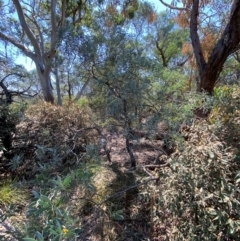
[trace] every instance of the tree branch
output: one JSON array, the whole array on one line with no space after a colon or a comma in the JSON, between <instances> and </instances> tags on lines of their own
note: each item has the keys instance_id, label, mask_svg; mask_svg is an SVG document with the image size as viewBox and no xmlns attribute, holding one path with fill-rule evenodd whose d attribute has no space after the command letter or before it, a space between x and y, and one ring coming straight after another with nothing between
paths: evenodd
<instances>
[{"instance_id":1,"label":"tree branch","mask_svg":"<svg viewBox=\"0 0 240 241\"><path fill-rule=\"evenodd\" d=\"M1 78L0 83L3 83L5 79L12 75L15 75L21 78L24 77L26 77L17 73L12 73L7 75L2 79Z\"/></svg>"},{"instance_id":2,"label":"tree branch","mask_svg":"<svg viewBox=\"0 0 240 241\"><path fill-rule=\"evenodd\" d=\"M159 45L157 41L156 42L156 47L160 54L162 59L163 65L164 67L168 67L168 63L165 56L163 51L161 47Z\"/></svg>"},{"instance_id":3,"label":"tree branch","mask_svg":"<svg viewBox=\"0 0 240 241\"><path fill-rule=\"evenodd\" d=\"M26 33L33 46L35 52L37 56L42 56L42 54L39 47L37 40L33 33L27 24L24 15L23 10L18 0L13 0L13 2L17 11L17 12L19 19L21 25L23 29Z\"/></svg>"},{"instance_id":4,"label":"tree branch","mask_svg":"<svg viewBox=\"0 0 240 241\"><path fill-rule=\"evenodd\" d=\"M171 4L168 4L163 1L164 0L159 0L163 5L171 9L176 10L182 11L186 11L189 9L182 7L177 7Z\"/></svg>"},{"instance_id":5,"label":"tree branch","mask_svg":"<svg viewBox=\"0 0 240 241\"><path fill-rule=\"evenodd\" d=\"M66 0L62 0L62 14L61 25L62 27L65 23L66 15Z\"/></svg>"},{"instance_id":6,"label":"tree branch","mask_svg":"<svg viewBox=\"0 0 240 241\"><path fill-rule=\"evenodd\" d=\"M51 49L52 51L55 50L57 35L56 37L57 33L56 17L56 0L52 0L51 3L51 26L52 30L51 35Z\"/></svg>"},{"instance_id":7,"label":"tree branch","mask_svg":"<svg viewBox=\"0 0 240 241\"><path fill-rule=\"evenodd\" d=\"M51 69L51 62L53 58L55 55L56 50L55 49L57 41L57 32L56 15L56 0L52 0L51 3L51 40L50 51L46 53L44 57L46 62L45 71L47 73L49 73Z\"/></svg>"},{"instance_id":8,"label":"tree branch","mask_svg":"<svg viewBox=\"0 0 240 241\"><path fill-rule=\"evenodd\" d=\"M190 35L194 52L196 59L198 67L200 73L202 73L203 70L206 64L206 62L204 58L202 49L198 33L198 24L199 6L199 0L193 0L192 11L191 9L190 27Z\"/></svg>"},{"instance_id":9,"label":"tree branch","mask_svg":"<svg viewBox=\"0 0 240 241\"><path fill-rule=\"evenodd\" d=\"M32 20L28 15L25 15L29 20L30 21L36 26L40 39L40 50L43 55L44 53L44 41L42 33L39 25L34 17L33 18Z\"/></svg>"},{"instance_id":10,"label":"tree branch","mask_svg":"<svg viewBox=\"0 0 240 241\"><path fill-rule=\"evenodd\" d=\"M216 69L218 65L221 68L218 68L218 72L217 74L219 75L223 65L226 60L230 55L239 50L240 46L240 24L239 20L240 16L240 0L234 0L231 10L231 13L229 21L223 32L222 36L221 37L218 41L213 50L208 60L208 64L211 65L211 68Z\"/></svg>"},{"instance_id":11,"label":"tree branch","mask_svg":"<svg viewBox=\"0 0 240 241\"><path fill-rule=\"evenodd\" d=\"M74 100L74 101L78 101L82 96L84 91L88 85L91 79L92 78L88 78L82 87L80 91L78 91L78 92Z\"/></svg>"},{"instance_id":12,"label":"tree branch","mask_svg":"<svg viewBox=\"0 0 240 241\"><path fill-rule=\"evenodd\" d=\"M24 45L20 43L16 40L0 32L0 37L1 39L9 42L19 49L19 50L23 51L23 52L26 56L30 58L34 61L36 61L36 55L27 49Z\"/></svg>"}]
</instances>

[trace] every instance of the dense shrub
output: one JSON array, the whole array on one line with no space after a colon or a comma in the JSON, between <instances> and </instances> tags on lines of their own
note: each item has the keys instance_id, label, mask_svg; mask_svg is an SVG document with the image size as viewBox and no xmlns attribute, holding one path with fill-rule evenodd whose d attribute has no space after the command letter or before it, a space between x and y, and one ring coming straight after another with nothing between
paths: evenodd
<instances>
[{"instance_id":1,"label":"dense shrub","mask_svg":"<svg viewBox=\"0 0 240 241\"><path fill-rule=\"evenodd\" d=\"M163 170L160 176L161 183L159 192L158 205L158 209L155 216L156 222L155 232L161 234L165 233L164 240L239 240L240 236L240 211L239 178L239 172L240 166L235 160L235 156L232 149L227 147L223 141L221 142L217 136L213 133L213 126L209 125L205 122L200 122L194 124L185 134L188 141L183 151L177 150L170 158L171 170Z\"/></svg>"},{"instance_id":2,"label":"dense shrub","mask_svg":"<svg viewBox=\"0 0 240 241\"><path fill-rule=\"evenodd\" d=\"M61 107L45 103L37 103L39 104L30 105L26 111L23 119L16 127L16 134L14 140L15 148L18 152L8 165L15 171L21 170L21 174L26 173L29 175L33 175L34 173L39 171L40 166L45 169L51 170L49 169L60 167L65 164L69 164L81 159L81 153L85 151L86 145L96 137L96 132L92 126L89 116L89 109L87 108L82 109L78 104L71 104Z\"/></svg>"}]
</instances>

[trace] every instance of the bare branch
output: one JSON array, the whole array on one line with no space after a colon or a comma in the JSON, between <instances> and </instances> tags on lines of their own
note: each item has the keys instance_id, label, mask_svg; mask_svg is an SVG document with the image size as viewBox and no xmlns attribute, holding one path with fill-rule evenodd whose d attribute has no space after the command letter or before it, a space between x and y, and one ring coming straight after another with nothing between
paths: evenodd
<instances>
[{"instance_id":1,"label":"bare branch","mask_svg":"<svg viewBox=\"0 0 240 241\"><path fill-rule=\"evenodd\" d=\"M168 4L163 1L164 0L159 0L163 5L171 9L176 10L182 11L186 11L189 9L182 7L177 7L171 4Z\"/></svg>"},{"instance_id":2,"label":"bare branch","mask_svg":"<svg viewBox=\"0 0 240 241\"><path fill-rule=\"evenodd\" d=\"M91 79L92 78L88 78L82 87L80 91L78 91L78 92L74 100L74 101L78 101L82 96L84 91L88 85Z\"/></svg>"},{"instance_id":3,"label":"bare branch","mask_svg":"<svg viewBox=\"0 0 240 241\"><path fill-rule=\"evenodd\" d=\"M20 23L23 29L26 33L33 46L35 52L37 56L42 56L37 40L33 33L27 24L25 19L22 7L19 2L18 0L13 0L13 2L16 8Z\"/></svg>"},{"instance_id":4,"label":"bare branch","mask_svg":"<svg viewBox=\"0 0 240 241\"><path fill-rule=\"evenodd\" d=\"M151 167L158 168L166 167L170 167L170 163L164 163L166 164L153 165L155 164L151 165L146 165L142 167L146 167L151 168Z\"/></svg>"},{"instance_id":5,"label":"bare branch","mask_svg":"<svg viewBox=\"0 0 240 241\"><path fill-rule=\"evenodd\" d=\"M27 49L24 45L20 43L16 40L0 32L0 37L1 39L9 42L19 49L19 50L23 51L23 52L26 56L30 58L34 61L36 61L36 55Z\"/></svg>"},{"instance_id":6,"label":"bare branch","mask_svg":"<svg viewBox=\"0 0 240 241\"><path fill-rule=\"evenodd\" d=\"M39 25L34 17L33 18L32 20L28 15L25 15L29 20L30 21L36 26L40 39L40 48L42 55L44 52L44 41L42 33Z\"/></svg>"},{"instance_id":7,"label":"bare branch","mask_svg":"<svg viewBox=\"0 0 240 241\"><path fill-rule=\"evenodd\" d=\"M164 67L168 67L168 64L165 56L162 48L160 47L158 42L156 40L155 45L156 43L156 47L159 52L162 59L162 62Z\"/></svg>"},{"instance_id":8,"label":"bare branch","mask_svg":"<svg viewBox=\"0 0 240 241\"><path fill-rule=\"evenodd\" d=\"M6 75L2 80L1 78L0 83L3 83L5 79L12 75L15 75L21 78L23 77L27 77L22 75L21 75L17 73L13 73Z\"/></svg>"},{"instance_id":9,"label":"bare branch","mask_svg":"<svg viewBox=\"0 0 240 241\"><path fill-rule=\"evenodd\" d=\"M57 32L56 17L56 0L52 0L51 3L51 30L52 28L51 35L51 50L55 49L56 42L57 36Z\"/></svg>"},{"instance_id":10,"label":"bare branch","mask_svg":"<svg viewBox=\"0 0 240 241\"><path fill-rule=\"evenodd\" d=\"M63 26L65 24L66 14L66 0L62 0L62 14L61 25Z\"/></svg>"}]
</instances>

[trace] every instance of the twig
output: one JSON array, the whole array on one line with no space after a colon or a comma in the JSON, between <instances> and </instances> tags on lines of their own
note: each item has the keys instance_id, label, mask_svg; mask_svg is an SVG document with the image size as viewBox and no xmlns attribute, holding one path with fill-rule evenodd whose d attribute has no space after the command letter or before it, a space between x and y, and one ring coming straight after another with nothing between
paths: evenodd
<instances>
[{"instance_id":1,"label":"twig","mask_svg":"<svg viewBox=\"0 0 240 241\"><path fill-rule=\"evenodd\" d=\"M166 167L170 167L170 163L164 163L166 164L152 165L147 165L143 166L143 168L146 167L153 167L157 168Z\"/></svg>"},{"instance_id":2,"label":"twig","mask_svg":"<svg viewBox=\"0 0 240 241\"><path fill-rule=\"evenodd\" d=\"M153 177L153 176L150 172L149 173L146 169L144 165L143 168L144 172L146 172L152 179Z\"/></svg>"},{"instance_id":3,"label":"twig","mask_svg":"<svg viewBox=\"0 0 240 241\"><path fill-rule=\"evenodd\" d=\"M171 9L176 10L185 11L183 10L188 10L188 8L182 7L177 7L171 4L166 3L162 0L159 0L163 5Z\"/></svg>"}]
</instances>

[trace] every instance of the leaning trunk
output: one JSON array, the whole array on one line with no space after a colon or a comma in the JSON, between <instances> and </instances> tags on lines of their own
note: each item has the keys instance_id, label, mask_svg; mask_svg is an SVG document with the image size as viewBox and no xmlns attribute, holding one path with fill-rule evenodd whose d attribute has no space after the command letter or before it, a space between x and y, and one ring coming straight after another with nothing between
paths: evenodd
<instances>
[{"instance_id":1,"label":"leaning trunk","mask_svg":"<svg viewBox=\"0 0 240 241\"><path fill-rule=\"evenodd\" d=\"M90 78L88 78L86 82L84 84L79 92L78 92L74 101L78 101L82 96L90 81Z\"/></svg>"},{"instance_id":2,"label":"leaning trunk","mask_svg":"<svg viewBox=\"0 0 240 241\"><path fill-rule=\"evenodd\" d=\"M50 79L50 71L49 73L45 73L47 72L43 70L37 65L36 66L38 75L42 91L43 96L45 101L47 102L54 103L54 100L53 91Z\"/></svg>"},{"instance_id":3,"label":"leaning trunk","mask_svg":"<svg viewBox=\"0 0 240 241\"><path fill-rule=\"evenodd\" d=\"M220 39L216 44L209 57L207 61L204 58L199 36L198 33L198 26L199 4L199 0L194 0L192 5L190 25L190 35L195 56L199 73L198 91L204 91L212 96L214 87L217 81L222 70L224 64L228 57L239 49L240 37L240 0L233 0L232 7L229 21Z\"/></svg>"},{"instance_id":4,"label":"leaning trunk","mask_svg":"<svg viewBox=\"0 0 240 241\"><path fill-rule=\"evenodd\" d=\"M202 92L204 92L210 95L214 94L213 93L213 91L218 79L223 67L223 63L221 63L219 62L217 66L213 67L211 67L215 65L210 63L206 65L203 71L199 72L199 76L200 80L197 86L197 91Z\"/></svg>"}]
</instances>

